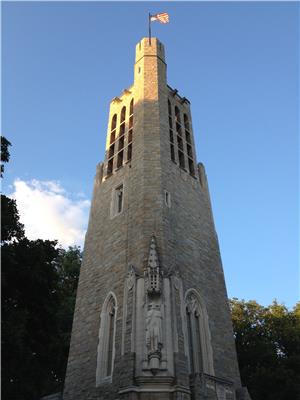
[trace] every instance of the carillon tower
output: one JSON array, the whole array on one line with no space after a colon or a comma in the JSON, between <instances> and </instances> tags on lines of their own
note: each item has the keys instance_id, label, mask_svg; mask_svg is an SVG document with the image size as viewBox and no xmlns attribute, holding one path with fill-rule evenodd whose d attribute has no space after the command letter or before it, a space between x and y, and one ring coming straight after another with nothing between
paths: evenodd
<instances>
[{"instance_id":1,"label":"carillon tower","mask_svg":"<svg viewBox=\"0 0 300 400\"><path fill-rule=\"evenodd\" d=\"M97 166L92 203L77 296L64 394L64 400L184 400L217 399L227 400L248 399L247 390L241 386L230 316L217 236L215 231L205 171L202 163L197 165L189 101L167 84L164 46L157 38L144 38L137 44L133 84L112 100L109 115L105 160Z\"/></svg>"}]
</instances>

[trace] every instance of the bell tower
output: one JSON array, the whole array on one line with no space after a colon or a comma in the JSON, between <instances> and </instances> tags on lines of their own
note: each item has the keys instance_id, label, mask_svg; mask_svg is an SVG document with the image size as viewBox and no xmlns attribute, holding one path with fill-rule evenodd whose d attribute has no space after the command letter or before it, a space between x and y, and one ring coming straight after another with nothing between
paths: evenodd
<instances>
[{"instance_id":1,"label":"bell tower","mask_svg":"<svg viewBox=\"0 0 300 400\"><path fill-rule=\"evenodd\" d=\"M107 134L105 160L97 166L92 202L77 295L63 400L189 400L212 399L235 400L250 399L246 389L241 386L219 247L214 225L205 170L202 164L197 165L190 107L190 102L167 84L164 46L157 38L144 38L137 44L134 71L134 84L111 100Z\"/></svg>"}]
</instances>

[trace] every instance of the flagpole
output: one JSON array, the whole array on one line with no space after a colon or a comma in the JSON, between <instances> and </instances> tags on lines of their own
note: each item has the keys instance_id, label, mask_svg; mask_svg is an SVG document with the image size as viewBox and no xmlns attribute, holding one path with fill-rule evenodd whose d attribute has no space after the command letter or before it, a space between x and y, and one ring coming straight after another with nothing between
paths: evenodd
<instances>
[{"instance_id":1,"label":"flagpole","mask_svg":"<svg viewBox=\"0 0 300 400\"><path fill-rule=\"evenodd\" d=\"M149 29L149 44L151 47L151 14L149 13L148 21Z\"/></svg>"}]
</instances>

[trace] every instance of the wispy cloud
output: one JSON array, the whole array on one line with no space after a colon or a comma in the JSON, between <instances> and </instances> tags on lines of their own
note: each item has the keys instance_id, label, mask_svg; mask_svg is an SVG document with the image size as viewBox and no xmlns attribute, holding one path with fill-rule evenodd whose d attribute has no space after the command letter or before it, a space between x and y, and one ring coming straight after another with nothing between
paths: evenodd
<instances>
[{"instance_id":1,"label":"wispy cloud","mask_svg":"<svg viewBox=\"0 0 300 400\"><path fill-rule=\"evenodd\" d=\"M85 199L81 196L75 200L71 198L70 194L63 188L59 182L53 181L39 181L37 180L25 181L18 179L14 181L14 191L10 196L16 199L21 221L25 227L26 236L30 239L43 239L56 240L64 247L72 245L83 245L88 216L90 201Z\"/></svg>"}]
</instances>

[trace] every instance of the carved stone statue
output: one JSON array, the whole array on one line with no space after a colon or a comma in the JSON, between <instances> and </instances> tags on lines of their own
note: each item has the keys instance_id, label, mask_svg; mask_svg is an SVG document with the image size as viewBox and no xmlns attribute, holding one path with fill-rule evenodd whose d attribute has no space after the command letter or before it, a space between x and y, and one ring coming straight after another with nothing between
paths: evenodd
<instances>
[{"instance_id":1,"label":"carved stone statue","mask_svg":"<svg viewBox=\"0 0 300 400\"><path fill-rule=\"evenodd\" d=\"M146 342L149 354L153 354L156 353L160 356L162 345L162 316L160 306L160 304L150 303L148 309L146 320Z\"/></svg>"}]
</instances>

